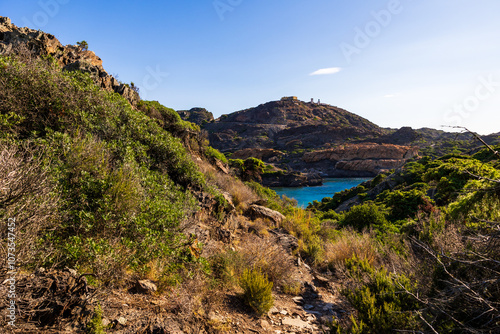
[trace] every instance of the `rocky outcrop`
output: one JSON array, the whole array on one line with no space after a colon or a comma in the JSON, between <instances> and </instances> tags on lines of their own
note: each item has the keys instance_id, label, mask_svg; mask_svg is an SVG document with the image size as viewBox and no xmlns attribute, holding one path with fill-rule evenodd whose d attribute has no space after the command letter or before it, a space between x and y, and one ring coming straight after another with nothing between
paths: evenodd
<instances>
[{"instance_id":1,"label":"rocky outcrop","mask_svg":"<svg viewBox=\"0 0 500 334\"><path fill-rule=\"evenodd\" d=\"M212 123L206 125L204 129L208 131L211 145L224 152L233 152L247 148L274 149L282 151L293 152L300 150L315 148L321 148L326 144L338 144L343 142L348 138L371 138L386 134L385 130L359 116L337 107L325 104L307 103L292 99L286 99L262 104L256 107L221 116Z\"/></svg>"},{"instance_id":2,"label":"rocky outcrop","mask_svg":"<svg viewBox=\"0 0 500 334\"><path fill-rule=\"evenodd\" d=\"M254 204L253 204L247 209L246 214L248 216L252 219L268 219L272 221L277 224L279 224L286 218L281 213L270 209L266 207Z\"/></svg>"},{"instance_id":3,"label":"rocky outcrop","mask_svg":"<svg viewBox=\"0 0 500 334\"><path fill-rule=\"evenodd\" d=\"M253 157L262 160L269 161L278 160L285 154L282 152L277 150L271 149L248 148L248 149L239 150L233 153L231 156L232 159L242 159L244 160L248 158Z\"/></svg>"},{"instance_id":4,"label":"rocky outcrop","mask_svg":"<svg viewBox=\"0 0 500 334\"><path fill-rule=\"evenodd\" d=\"M365 144L354 144L342 145L329 149L310 152L303 155L302 160L309 165L313 166L317 163L322 163L330 166L330 169L334 169L340 171L365 172L375 175L380 172L382 172L400 167L408 160L418 156L418 148L414 147L389 144L363 143Z\"/></svg>"},{"instance_id":5,"label":"rocky outcrop","mask_svg":"<svg viewBox=\"0 0 500 334\"><path fill-rule=\"evenodd\" d=\"M323 178L319 174L315 173L288 172L283 172L279 172L269 173L261 175L262 180L261 182L263 186L270 187L296 187L315 186L319 186L323 184Z\"/></svg>"},{"instance_id":6,"label":"rocky outcrop","mask_svg":"<svg viewBox=\"0 0 500 334\"><path fill-rule=\"evenodd\" d=\"M189 110L181 110L177 111L183 120L191 122L201 126L207 123L214 121L214 117L213 114L206 109L204 108L193 108Z\"/></svg>"},{"instance_id":7,"label":"rocky outcrop","mask_svg":"<svg viewBox=\"0 0 500 334\"><path fill-rule=\"evenodd\" d=\"M63 46L53 35L45 33L41 31L27 28L20 28L11 23L10 19L6 17L0 17L0 54L4 55L13 53L17 54L22 53L34 57L52 56L63 70L72 71L78 70L90 74L95 83L105 89L118 93L127 99L132 105L136 105L140 100L138 93L132 89L129 85L121 83L105 71L102 65L102 60L92 51L84 50L78 46L74 45L69 45Z\"/></svg>"},{"instance_id":8,"label":"rocky outcrop","mask_svg":"<svg viewBox=\"0 0 500 334\"><path fill-rule=\"evenodd\" d=\"M418 155L418 149L413 147L388 144L381 144L367 143L365 144L353 144L341 145L331 149L322 150L311 152L304 154L303 159L306 162L317 162L322 160L341 161L363 160L370 159L390 159L394 160L407 159L414 157Z\"/></svg>"}]
</instances>

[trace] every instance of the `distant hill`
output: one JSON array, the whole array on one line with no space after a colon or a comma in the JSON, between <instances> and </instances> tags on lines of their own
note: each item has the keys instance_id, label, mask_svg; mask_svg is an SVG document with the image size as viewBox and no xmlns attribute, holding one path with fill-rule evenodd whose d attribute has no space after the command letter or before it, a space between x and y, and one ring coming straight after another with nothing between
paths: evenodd
<instances>
[{"instance_id":1,"label":"distant hill","mask_svg":"<svg viewBox=\"0 0 500 334\"><path fill-rule=\"evenodd\" d=\"M179 111L182 118L199 124L207 132L211 145L227 155L237 157L252 157L259 158L280 168L307 173L311 172L330 177L343 176L370 176L399 167L407 161L419 155L427 155L435 157L451 153L456 154L477 152L480 145L470 133L453 133L429 128L415 129L404 127L397 129L383 128L362 117L335 106L325 104L301 101L294 97L285 97L280 100L268 102L261 105L232 113L213 120L205 109L195 108L190 111ZM490 144L498 144L498 133L483 138Z\"/></svg>"},{"instance_id":2,"label":"distant hill","mask_svg":"<svg viewBox=\"0 0 500 334\"><path fill-rule=\"evenodd\" d=\"M333 177L338 176L372 176L382 171L398 167L409 159L417 155L418 151L411 147L411 142L422 136L410 128L395 132L390 129L384 129L364 118L338 107L325 104L301 101L294 97L285 97L280 100L270 102L251 108L225 115L211 122L203 122L202 128L207 131L211 145L222 152L235 157L257 157L282 169L297 171L309 174Z\"/></svg>"},{"instance_id":3,"label":"distant hill","mask_svg":"<svg viewBox=\"0 0 500 334\"><path fill-rule=\"evenodd\" d=\"M205 124L204 129L208 131L211 144L223 152L230 152L247 148L272 148L287 152L324 147L325 145L343 143L348 139L375 138L386 133L384 129L359 116L340 108L324 104L308 103L291 98L284 98L278 101L269 102L258 106L222 116L213 123Z\"/></svg>"}]
</instances>

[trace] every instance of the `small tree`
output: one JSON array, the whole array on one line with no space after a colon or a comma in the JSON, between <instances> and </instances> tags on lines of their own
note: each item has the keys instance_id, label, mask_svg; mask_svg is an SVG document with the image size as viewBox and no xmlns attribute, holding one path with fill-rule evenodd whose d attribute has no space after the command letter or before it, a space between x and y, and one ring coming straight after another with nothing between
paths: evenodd
<instances>
[{"instance_id":1,"label":"small tree","mask_svg":"<svg viewBox=\"0 0 500 334\"><path fill-rule=\"evenodd\" d=\"M77 44L80 48L83 51L87 51L88 49L88 44L84 39L83 41L77 42Z\"/></svg>"}]
</instances>

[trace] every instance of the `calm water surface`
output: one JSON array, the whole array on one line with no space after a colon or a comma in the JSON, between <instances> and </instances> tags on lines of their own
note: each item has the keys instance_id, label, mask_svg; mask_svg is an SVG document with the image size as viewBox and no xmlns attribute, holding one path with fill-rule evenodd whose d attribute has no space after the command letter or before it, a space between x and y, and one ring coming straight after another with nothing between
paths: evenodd
<instances>
[{"instance_id":1,"label":"calm water surface","mask_svg":"<svg viewBox=\"0 0 500 334\"><path fill-rule=\"evenodd\" d=\"M332 197L337 192L354 187L365 181L371 180L371 178L332 178L330 179L325 179L322 186L314 187L303 187L291 188L287 187L273 188L280 196L285 195L290 198L295 198L298 202L298 206L306 208L309 202L316 200L320 201L325 197Z\"/></svg>"}]
</instances>

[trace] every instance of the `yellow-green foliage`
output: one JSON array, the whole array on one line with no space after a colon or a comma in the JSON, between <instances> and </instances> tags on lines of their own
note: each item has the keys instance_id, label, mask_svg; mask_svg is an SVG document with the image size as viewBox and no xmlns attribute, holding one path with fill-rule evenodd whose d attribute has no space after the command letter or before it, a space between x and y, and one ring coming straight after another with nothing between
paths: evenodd
<instances>
[{"instance_id":1,"label":"yellow-green foliage","mask_svg":"<svg viewBox=\"0 0 500 334\"><path fill-rule=\"evenodd\" d=\"M274 303L272 292L273 283L268 280L267 275L263 274L258 270L250 270L246 269L240 278L240 286L243 290L243 296L244 302L254 310L257 314L264 314L268 312Z\"/></svg>"},{"instance_id":2,"label":"yellow-green foliage","mask_svg":"<svg viewBox=\"0 0 500 334\"><path fill-rule=\"evenodd\" d=\"M99 304L94 311L94 315L90 321L87 325L87 333L92 334L105 334L105 328L102 322L103 314L103 312L100 304Z\"/></svg>"},{"instance_id":3,"label":"yellow-green foliage","mask_svg":"<svg viewBox=\"0 0 500 334\"><path fill-rule=\"evenodd\" d=\"M281 197L274 191L256 182L251 181L244 183L251 188L255 193L267 202L266 206L272 209L280 212L285 215L290 212L294 210L294 206L298 203L296 201L285 196Z\"/></svg>"},{"instance_id":4,"label":"yellow-green foliage","mask_svg":"<svg viewBox=\"0 0 500 334\"><path fill-rule=\"evenodd\" d=\"M218 160L222 161L222 162L227 164L228 162L228 161L224 154L210 146L207 146L205 150L205 155L211 160L217 159Z\"/></svg>"},{"instance_id":5,"label":"yellow-green foliage","mask_svg":"<svg viewBox=\"0 0 500 334\"><path fill-rule=\"evenodd\" d=\"M343 289L342 292L357 311L358 314L357 319L353 319L353 328L350 330L354 333L391 333L395 330L414 330L420 328L416 313L420 307L413 297L403 291L411 292L415 289L415 285L409 278L402 274L399 275L390 273L384 268L377 269L371 265L365 260L360 260L355 257L346 262L346 267L353 280L359 284L357 288L351 288Z\"/></svg>"},{"instance_id":6,"label":"yellow-green foliage","mask_svg":"<svg viewBox=\"0 0 500 334\"><path fill-rule=\"evenodd\" d=\"M287 294L297 296L301 294L302 290L302 285L300 281L291 281L284 284L282 286L283 292Z\"/></svg>"},{"instance_id":7,"label":"yellow-green foliage","mask_svg":"<svg viewBox=\"0 0 500 334\"><path fill-rule=\"evenodd\" d=\"M449 205L449 218L456 220L465 220L466 223L473 223L480 220L495 221L500 221L500 198L496 195L492 193L480 192L469 192L461 196L454 202ZM470 185L478 186L480 182L476 181L472 181Z\"/></svg>"},{"instance_id":8,"label":"yellow-green foliage","mask_svg":"<svg viewBox=\"0 0 500 334\"><path fill-rule=\"evenodd\" d=\"M380 256L378 252L378 242L374 235L366 232L360 233L348 228L341 230L333 240L328 240L325 246L325 262L332 270L339 266L345 265L346 262L354 257L367 262L369 264L373 266Z\"/></svg>"}]
</instances>

